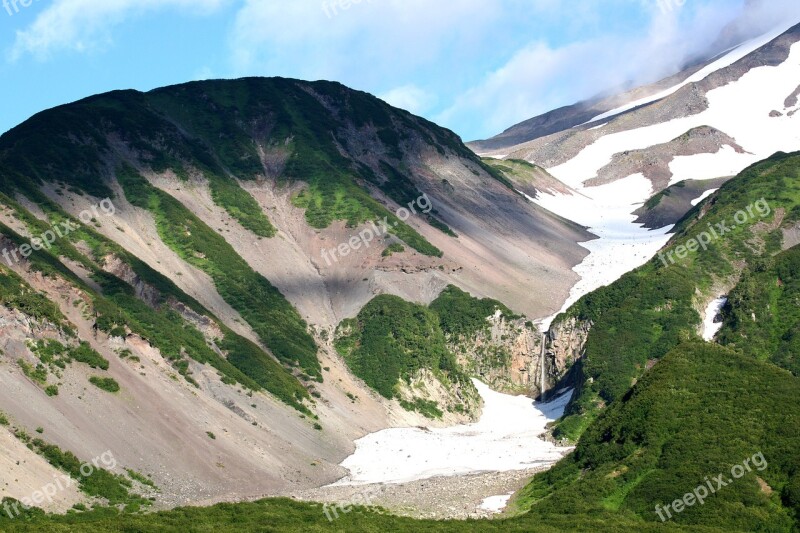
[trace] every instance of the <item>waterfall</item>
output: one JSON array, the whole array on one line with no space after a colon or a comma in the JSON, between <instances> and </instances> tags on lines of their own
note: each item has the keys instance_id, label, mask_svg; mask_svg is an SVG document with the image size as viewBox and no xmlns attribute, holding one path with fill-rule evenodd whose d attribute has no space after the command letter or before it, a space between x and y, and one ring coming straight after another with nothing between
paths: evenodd
<instances>
[{"instance_id":1,"label":"waterfall","mask_svg":"<svg viewBox=\"0 0 800 533\"><path fill-rule=\"evenodd\" d=\"M541 401L545 400L546 372L546 347L547 333L543 333L541 343L540 366L541 370L540 375L540 381Z\"/></svg>"}]
</instances>

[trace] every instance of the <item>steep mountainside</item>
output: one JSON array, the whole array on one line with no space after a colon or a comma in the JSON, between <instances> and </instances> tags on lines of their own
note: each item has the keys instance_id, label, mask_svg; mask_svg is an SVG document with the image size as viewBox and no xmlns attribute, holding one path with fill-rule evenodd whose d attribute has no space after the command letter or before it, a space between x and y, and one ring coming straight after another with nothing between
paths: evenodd
<instances>
[{"instance_id":1,"label":"steep mountainside","mask_svg":"<svg viewBox=\"0 0 800 533\"><path fill-rule=\"evenodd\" d=\"M557 426L556 435L576 438L603 407L623 397L630 388L657 360L683 342L698 336L708 303L734 288L748 269L760 270L782 249L785 231L797 226L800 216L800 154L779 154L746 170L693 209L680 223L668 246L646 265L622 277L618 282L587 295L554 321L550 334L553 343L568 343L574 336L582 341L575 351L585 355L577 363L579 391L568 410L568 416Z\"/></svg>"},{"instance_id":2,"label":"steep mountainside","mask_svg":"<svg viewBox=\"0 0 800 533\"><path fill-rule=\"evenodd\" d=\"M568 269L586 254L575 243L592 237L586 231L543 210L512 190L507 179L467 150L453 133L338 84L279 79L247 79L194 83L143 93L122 90L43 112L0 137L0 410L10 425L0 430L3 439L22 442L39 429L42 446L22 447L12 461L47 462L23 477L15 470L3 475L3 497L25 497L26 487L46 484L61 463L46 451L50 443L86 461L106 451L114 452L116 473L132 470L119 484L147 481L136 492L149 495L147 482L157 485L156 506L260 497L332 482L345 474L338 464L353 451L356 438L392 425L443 424L472 419L481 412L479 398L430 422L423 402L378 393L354 375L332 345L339 322L355 317L377 295L388 294L427 306L451 285L510 303L516 313L542 314L553 310L576 276ZM540 353L527 344L492 368L497 385L516 384L534 396L539 391L518 377L519 357L533 367ZM62 510L76 502L97 503L112 492L81 489L82 496L68 491L43 507ZM482 351L475 349L475 358L450 356L455 376L479 375ZM515 299L520 285L547 287L555 300L545 302L532 292ZM464 311L482 312L482 301L464 294ZM487 350L504 348L507 340L486 336ZM444 389L438 397L445 404L457 397L457 391ZM439 371L433 359L418 368Z\"/></svg>"}]
</instances>

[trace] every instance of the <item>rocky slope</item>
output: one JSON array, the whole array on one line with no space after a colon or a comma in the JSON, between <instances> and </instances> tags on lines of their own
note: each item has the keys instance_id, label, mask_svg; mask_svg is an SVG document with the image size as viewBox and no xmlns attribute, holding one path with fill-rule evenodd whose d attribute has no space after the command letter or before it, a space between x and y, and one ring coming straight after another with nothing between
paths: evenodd
<instances>
[{"instance_id":1,"label":"rocky slope","mask_svg":"<svg viewBox=\"0 0 800 533\"><path fill-rule=\"evenodd\" d=\"M590 237L586 231L529 203L500 175L467 150L453 133L341 85L277 79L194 83L145 93L122 90L44 112L0 137L0 229L4 261L0 268L0 409L16 431L34 434L85 461L109 450L116 457L115 475L131 469L157 484L156 506L236 500L319 486L345 475L338 465L354 449L353 440L392 425L445 424L477 416L481 403L472 393L469 408L434 422L409 407L412 397L385 398L355 377L333 346L335 327L355 315L378 294L393 294L410 301L430 303L449 285L514 303L514 312L536 316L553 310L576 276L568 269L586 253L575 243ZM497 382L527 387L522 367L535 365L526 340L507 340L500 325L496 333L481 340L485 347L512 345L513 358L496 371ZM2 475L3 497L21 498L48 470L39 467L30 477L20 477L14 468ZM548 289L552 300L540 299L534 291L512 299L521 284ZM64 510L77 502L74 491L56 496L51 508ZM5 459L33 463L38 455L8 451ZM453 392L442 390L442 402Z\"/></svg>"},{"instance_id":2,"label":"rocky slope","mask_svg":"<svg viewBox=\"0 0 800 533\"><path fill-rule=\"evenodd\" d=\"M796 101L792 97L799 80L793 66L800 30L797 21L785 21L784 28L747 41L697 67L693 67L658 85L659 89L644 86L641 91L649 95L636 99L619 96L627 102L579 122L571 121L554 131L526 128L523 124L508 131L519 131L514 135L503 134L492 140L469 144L482 155L523 159L543 167L573 187L580 183L595 186L641 173L653 182L655 192L684 179L714 178L732 175L779 149L792 150L796 141L790 124L796 113ZM785 126L787 134L778 134Z\"/></svg>"}]
</instances>

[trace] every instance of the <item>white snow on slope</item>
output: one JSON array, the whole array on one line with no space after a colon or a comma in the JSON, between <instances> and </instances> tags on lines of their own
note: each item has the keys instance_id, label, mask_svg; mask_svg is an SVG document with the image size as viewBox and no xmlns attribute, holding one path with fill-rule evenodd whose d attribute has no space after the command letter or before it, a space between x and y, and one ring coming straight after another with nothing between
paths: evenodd
<instances>
[{"instance_id":1,"label":"white snow on slope","mask_svg":"<svg viewBox=\"0 0 800 533\"><path fill-rule=\"evenodd\" d=\"M333 485L357 485L373 483L402 483L439 476L450 476L489 471L510 471L552 465L573 448L560 448L537 437L545 431L547 422L560 418L572 394L571 390L547 404L538 404L529 398L496 393L480 381L473 380L485 403L482 417L478 423L441 429L394 428L367 435L356 442L356 451L341 464L350 471L350 475Z\"/></svg>"},{"instance_id":2,"label":"white snow on slope","mask_svg":"<svg viewBox=\"0 0 800 533\"><path fill-rule=\"evenodd\" d=\"M722 322L714 322L715 319L727 302L727 297L721 297L711 302L707 307L705 313L703 327L703 339L710 342L722 328L723 324Z\"/></svg>"},{"instance_id":3,"label":"white snow on slope","mask_svg":"<svg viewBox=\"0 0 800 533\"><path fill-rule=\"evenodd\" d=\"M673 175L668 185L673 185L685 180L702 180L735 175L748 166L753 163L753 154L739 154L732 147L725 145L718 152L711 154L698 154L691 156L677 156L668 165Z\"/></svg>"},{"instance_id":4,"label":"white snow on slope","mask_svg":"<svg viewBox=\"0 0 800 533\"><path fill-rule=\"evenodd\" d=\"M581 278L571 290L568 298L560 311L564 311L584 295L602 286L611 284L626 273L646 263L670 238L671 226L652 231L633 222L636 217L632 214L652 193L651 183L640 173L607 185L579 189L580 195L542 194L534 201L543 207L563 217L589 228L599 239L579 244L591 253L573 269ZM547 330L554 316L542 320L541 329Z\"/></svg>"},{"instance_id":5,"label":"white snow on slope","mask_svg":"<svg viewBox=\"0 0 800 533\"><path fill-rule=\"evenodd\" d=\"M671 228L649 231L634 224L632 212L652 195L649 183L640 173L601 187L584 187L584 182L597 176L598 171L612 160L614 154L669 142L693 128L706 125L714 127L733 137L748 153L740 154L727 145L714 154L702 154L674 158L669 167L674 175L670 185L689 179L708 179L738 174L746 167L779 151L800 151L800 113L793 116L770 117L771 110L782 110L786 97L794 91L800 82L800 43L794 43L786 61L777 67L761 67L753 69L738 80L708 93L709 108L701 114L633 130L606 135L585 148L574 158L561 165L547 169L552 175L591 200L568 195L541 195L536 202L557 214L586 226L601 239L581 244L592 252L574 270L582 279L574 286L562 311L590 291L614 281L627 272L643 264L668 242ZM715 63L721 69L786 31L781 29L740 47ZM548 328L553 316L542 321L542 329Z\"/></svg>"},{"instance_id":6,"label":"white snow on slope","mask_svg":"<svg viewBox=\"0 0 800 533\"><path fill-rule=\"evenodd\" d=\"M640 106L654 102L669 96L688 84L699 82L711 74L729 66L773 40L795 25L796 21L778 29L744 43L721 55L718 59L692 75L682 82L661 92L645 97L604 113L593 118L588 123L612 117Z\"/></svg>"},{"instance_id":7,"label":"white snow on slope","mask_svg":"<svg viewBox=\"0 0 800 533\"><path fill-rule=\"evenodd\" d=\"M697 206L699 204L714 193L720 189L711 189L707 191L706 191L699 197L691 201L691 205L693 206Z\"/></svg>"},{"instance_id":8,"label":"white snow on slope","mask_svg":"<svg viewBox=\"0 0 800 533\"><path fill-rule=\"evenodd\" d=\"M789 152L800 149L800 114L769 117L771 110L782 110L786 97L794 91L800 82L800 43L794 43L787 61L776 67L760 67L753 69L738 80L708 93L709 109L699 114L633 130L606 135L582 150L576 157L561 165L548 169L552 175L576 189L583 182L596 176L599 169L609 163L615 153L644 148L671 141L693 128L706 125L714 127L733 137L748 153L738 154L726 146L716 154L704 154L675 158L670 167L675 174L673 184L686 179L714 178L738 173L746 167L780 150Z\"/></svg>"}]
</instances>

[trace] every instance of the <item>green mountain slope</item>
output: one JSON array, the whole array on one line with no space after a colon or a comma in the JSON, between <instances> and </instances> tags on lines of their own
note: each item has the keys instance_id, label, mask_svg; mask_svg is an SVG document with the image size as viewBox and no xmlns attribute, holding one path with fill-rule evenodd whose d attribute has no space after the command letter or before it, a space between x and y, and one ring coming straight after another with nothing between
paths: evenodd
<instances>
[{"instance_id":1,"label":"green mountain slope","mask_svg":"<svg viewBox=\"0 0 800 533\"><path fill-rule=\"evenodd\" d=\"M518 496L516 507L539 516L565 514L633 517L644 522L661 522L656 506L661 509L724 473L724 488L714 481L711 489L697 491L705 499L677 512L670 506L671 519L663 509L660 517L682 525L718 527L731 531L791 531L800 516L796 492L800 477L800 410L800 380L775 366L712 344L693 342L680 345L668 354L622 398L610 406L583 434L575 451L548 472L541 474Z\"/></svg>"},{"instance_id":2,"label":"green mountain slope","mask_svg":"<svg viewBox=\"0 0 800 533\"><path fill-rule=\"evenodd\" d=\"M144 174L172 172L178 180L201 179L207 181L213 201L255 235L262 238L274 238L276 230L258 203L240 184L266 174L287 185L302 183L294 202L305 209L308 223L321 229L340 219L352 224L387 217L391 232L422 254L438 256L442 253L370 196L368 187L379 187L401 204L415 199L421 194L404 175L403 151L416 142L443 153L453 153L482 165L454 134L369 96L334 83L252 78L228 82L204 82L166 88L147 93L116 91L43 112L0 137L0 201L36 236L70 217L42 192L45 186L100 198L115 198L115 180L120 183L128 201L154 215L161 239L181 257L210 275L221 295L251 326L261 341L289 371L273 364L270 356L238 340L226 340L226 346L239 348L227 361L246 370L247 376L228 368L225 375L253 386L270 382L274 392L291 403L306 395L302 386L290 393L293 367L305 378L322 380L316 345L303 319L271 283L248 266L219 235L176 200L149 184ZM186 303L189 297L110 241L85 228L54 245L49 263L57 264L61 255L103 277L103 298L96 297L96 307L125 303L129 315L112 323L104 315L124 312L111 309L98 320L101 328L121 327L136 315L147 337L180 360L182 351L202 361L216 360L194 333L177 340L166 324L176 317L166 315L163 326L157 326L130 294L131 289L98 269L104 255L110 252L122 258L139 276ZM374 169L359 160L365 142L375 153ZM46 219L39 219L22 205L28 202L43 207ZM59 264L54 268L75 282L71 269ZM431 222L449 232L432 211L426 215ZM88 244L92 251L77 251L76 243ZM3 232L10 240L20 240L12 231Z\"/></svg>"},{"instance_id":3,"label":"green mountain slope","mask_svg":"<svg viewBox=\"0 0 800 533\"><path fill-rule=\"evenodd\" d=\"M555 324L573 318L593 324L585 345L586 355L578 364L578 392L568 409L568 417L559 424L555 434L575 439L603 406L621 398L652 364L681 343L697 337L702 304L717 296L722 288L735 285L743 270L781 251L782 228L794 226L800 218L800 154L778 154L767 160L754 165L726 184L708 200L691 210L678 225L675 235L661 254L642 267L622 277L618 282L589 294L556 319ZM696 251L685 249L688 243L703 241L705 245L692 246Z\"/></svg>"}]
</instances>

